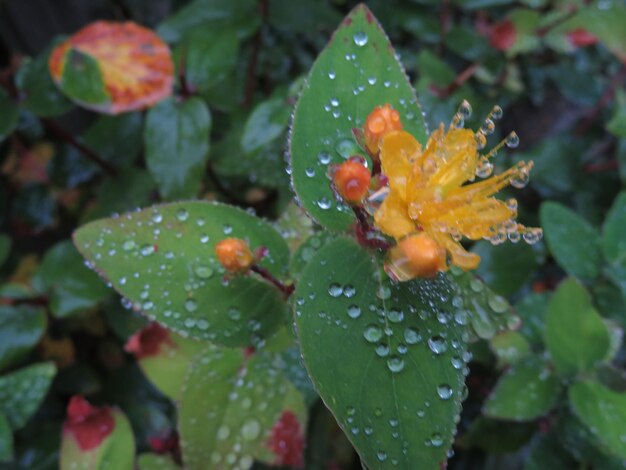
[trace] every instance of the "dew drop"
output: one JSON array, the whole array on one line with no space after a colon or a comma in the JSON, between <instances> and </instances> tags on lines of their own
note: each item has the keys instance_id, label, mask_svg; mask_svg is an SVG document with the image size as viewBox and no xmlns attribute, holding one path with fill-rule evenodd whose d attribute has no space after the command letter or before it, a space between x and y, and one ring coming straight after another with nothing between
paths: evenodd
<instances>
[{"instance_id":1,"label":"dew drop","mask_svg":"<svg viewBox=\"0 0 626 470\"><path fill-rule=\"evenodd\" d=\"M411 345L419 343L422 339L420 334L417 329L411 327L407 327L404 332L404 339L406 343Z\"/></svg>"},{"instance_id":2,"label":"dew drop","mask_svg":"<svg viewBox=\"0 0 626 470\"><path fill-rule=\"evenodd\" d=\"M443 337L437 335L432 337L428 339L428 345L432 352L438 355L440 355L446 352L448 348L448 344Z\"/></svg>"},{"instance_id":3,"label":"dew drop","mask_svg":"<svg viewBox=\"0 0 626 470\"><path fill-rule=\"evenodd\" d=\"M252 441L258 438L260 434L261 430L261 426L259 422L255 419L248 419L244 424L241 431L242 438L246 441Z\"/></svg>"},{"instance_id":4,"label":"dew drop","mask_svg":"<svg viewBox=\"0 0 626 470\"><path fill-rule=\"evenodd\" d=\"M453 391L451 387L447 384L442 384L437 387L437 393L439 397L443 400L447 400L451 398L453 394Z\"/></svg>"},{"instance_id":5,"label":"dew drop","mask_svg":"<svg viewBox=\"0 0 626 470\"><path fill-rule=\"evenodd\" d=\"M156 251L154 245L148 244L147 245L143 245L140 250L140 253L144 256L148 256L152 254Z\"/></svg>"},{"instance_id":6,"label":"dew drop","mask_svg":"<svg viewBox=\"0 0 626 470\"><path fill-rule=\"evenodd\" d=\"M365 339L369 342L372 343L378 342L383 336L383 332L378 326L371 324L366 327L363 334Z\"/></svg>"},{"instance_id":7,"label":"dew drop","mask_svg":"<svg viewBox=\"0 0 626 470\"><path fill-rule=\"evenodd\" d=\"M185 302L185 308L188 312L192 312L196 311L198 307L197 303L195 299L187 299Z\"/></svg>"},{"instance_id":8,"label":"dew drop","mask_svg":"<svg viewBox=\"0 0 626 470\"><path fill-rule=\"evenodd\" d=\"M343 293L343 289L340 284L335 283L333 283L329 285L328 292L330 296L335 298L340 297Z\"/></svg>"},{"instance_id":9,"label":"dew drop","mask_svg":"<svg viewBox=\"0 0 626 470\"><path fill-rule=\"evenodd\" d=\"M390 349L388 345L383 343L378 344L375 349L376 354L380 357L385 357L389 355Z\"/></svg>"},{"instance_id":10,"label":"dew drop","mask_svg":"<svg viewBox=\"0 0 626 470\"><path fill-rule=\"evenodd\" d=\"M177 211L176 216L177 219L182 222L187 220L189 216L189 214L187 210L183 208L182 208Z\"/></svg>"},{"instance_id":11,"label":"dew drop","mask_svg":"<svg viewBox=\"0 0 626 470\"><path fill-rule=\"evenodd\" d=\"M519 146L520 141L519 137L515 132L511 132L505 139L506 146L510 148L515 148Z\"/></svg>"},{"instance_id":12,"label":"dew drop","mask_svg":"<svg viewBox=\"0 0 626 470\"><path fill-rule=\"evenodd\" d=\"M347 312L349 317L353 319L360 317L361 313L361 308L357 305L352 305L348 307Z\"/></svg>"},{"instance_id":13,"label":"dew drop","mask_svg":"<svg viewBox=\"0 0 626 470\"><path fill-rule=\"evenodd\" d=\"M388 367L391 372L396 373L401 371L404 367L404 360L401 358L397 356L393 356L388 359L387 364Z\"/></svg>"},{"instance_id":14,"label":"dew drop","mask_svg":"<svg viewBox=\"0 0 626 470\"><path fill-rule=\"evenodd\" d=\"M354 34L353 38L354 42L357 46L361 47L365 46L368 42L368 37L366 33L364 32L358 32Z\"/></svg>"}]
</instances>

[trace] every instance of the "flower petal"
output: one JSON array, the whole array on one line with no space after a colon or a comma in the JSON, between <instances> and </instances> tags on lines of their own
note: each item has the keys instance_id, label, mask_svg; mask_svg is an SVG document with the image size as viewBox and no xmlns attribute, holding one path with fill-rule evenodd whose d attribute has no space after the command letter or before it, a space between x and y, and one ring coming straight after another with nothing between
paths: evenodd
<instances>
[{"instance_id":1,"label":"flower petal","mask_svg":"<svg viewBox=\"0 0 626 470\"><path fill-rule=\"evenodd\" d=\"M382 141L380 157L383 173L388 177L391 192L395 192L404 200L406 200L406 189L409 176L412 170L412 161L418 156L421 149L420 143L410 134L404 131L398 131L387 134Z\"/></svg>"},{"instance_id":2,"label":"flower petal","mask_svg":"<svg viewBox=\"0 0 626 470\"><path fill-rule=\"evenodd\" d=\"M416 226L413 220L409 218L406 204L397 192L391 191L378 209L375 214L375 222L377 227L386 234L398 239L411 233L416 231Z\"/></svg>"},{"instance_id":3,"label":"flower petal","mask_svg":"<svg viewBox=\"0 0 626 470\"><path fill-rule=\"evenodd\" d=\"M462 245L452 239L450 235L442 232L428 232L442 247L444 247L451 257L451 264L459 267L464 270L471 270L477 268L480 262L480 256L474 253L469 252L464 249Z\"/></svg>"}]
</instances>

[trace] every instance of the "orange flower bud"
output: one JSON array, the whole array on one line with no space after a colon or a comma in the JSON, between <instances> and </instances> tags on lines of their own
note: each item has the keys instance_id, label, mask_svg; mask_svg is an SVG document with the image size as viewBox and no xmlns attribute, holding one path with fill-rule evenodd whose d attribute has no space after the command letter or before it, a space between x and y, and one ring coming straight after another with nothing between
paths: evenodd
<instances>
[{"instance_id":1,"label":"orange flower bud","mask_svg":"<svg viewBox=\"0 0 626 470\"><path fill-rule=\"evenodd\" d=\"M351 158L336 167L333 176L333 183L337 192L343 198L348 202L354 204L360 203L367 193L369 189L371 177L369 169L357 158Z\"/></svg>"},{"instance_id":2,"label":"orange flower bud","mask_svg":"<svg viewBox=\"0 0 626 470\"><path fill-rule=\"evenodd\" d=\"M389 257L391 262L388 268L399 280L403 281L418 277L433 277L440 271L446 269L446 252L434 239L425 233L421 233L411 235L399 241L396 247L390 250Z\"/></svg>"},{"instance_id":3,"label":"orange flower bud","mask_svg":"<svg viewBox=\"0 0 626 470\"><path fill-rule=\"evenodd\" d=\"M403 128L399 113L395 110L388 103L383 106L378 106L370 113L365 122L364 129L364 135L366 147L370 153L376 155L379 151L379 143L386 134L392 131L402 130Z\"/></svg>"},{"instance_id":4,"label":"orange flower bud","mask_svg":"<svg viewBox=\"0 0 626 470\"><path fill-rule=\"evenodd\" d=\"M222 240L215 245L215 252L220 263L226 270L232 273L243 273L249 270L254 261L254 257L246 242L237 238L227 238Z\"/></svg>"}]
</instances>

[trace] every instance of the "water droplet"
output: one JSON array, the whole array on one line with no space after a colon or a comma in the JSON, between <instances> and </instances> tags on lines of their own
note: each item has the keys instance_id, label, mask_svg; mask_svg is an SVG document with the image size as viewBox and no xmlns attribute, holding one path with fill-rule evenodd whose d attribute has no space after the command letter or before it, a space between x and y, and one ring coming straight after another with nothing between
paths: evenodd
<instances>
[{"instance_id":1,"label":"water droplet","mask_svg":"<svg viewBox=\"0 0 626 470\"><path fill-rule=\"evenodd\" d=\"M130 251L134 249L135 247L135 242L132 240L128 240L123 243L122 247L124 251Z\"/></svg>"},{"instance_id":2,"label":"water droplet","mask_svg":"<svg viewBox=\"0 0 626 470\"><path fill-rule=\"evenodd\" d=\"M182 208L177 211L176 216L177 219L182 222L187 220L189 216L189 214L187 210L183 208Z\"/></svg>"},{"instance_id":3,"label":"water droplet","mask_svg":"<svg viewBox=\"0 0 626 470\"><path fill-rule=\"evenodd\" d=\"M317 202L318 207L323 210L329 210L332 205L332 201L329 199L325 197L321 197Z\"/></svg>"},{"instance_id":4,"label":"water droplet","mask_svg":"<svg viewBox=\"0 0 626 470\"><path fill-rule=\"evenodd\" d=\"M368 342L373 343L377 342L381 339L383 335L383 331L378 326L371 324L366 327L364 331L364 337Z\"/></svg>"},{"instance_id":5,"label":"water droplet","mask_svg":"<svg viewBox=\"0 0 626 470\"><path fill-rule=\"evenodd\" d=\"M261 426L259 422L255 419L248 419L244 424L241 430L241 434L243 439L247 441L252 441L256 439L260 434L261 430Z\"/></svg>"},{"instance_id":6,"label":"water droplet","mask_svg":"<svg viewBox=\"0 0 626 470\"><path fill-rule=\"evenodd\" d=\"M467 100L463 100L458 109L458 113L462 116L464 120L466 120L471 116L472 112L472 108L470 104Z\"/></svg>"},{"instance_id":7,"label":"water droplet","mask_svg":"<svg viewBox=\"0 0 626 470\"><path fill-rule=\"evenodd\" d=\"M499 313L503 313L507 311L509 307L508 303L504 297L496 295L488 298L488 305L494 312Z\"/></svg>"},{"instance_id":8,"label":"water droplet","mask_svg":"<svg viewBox=\"0 0 626 470\"><path fill-rule=\"evenodd\" d=\"M361 308L357 305L352 305L348 307L347 312L349 317L353 319L360 317L361 313Z\"/></svg>"},{"instance_id":9,"label":"water droplet","mask_svg":"<svg viewBox=\"0 0 626 470\"><path fill-rule=\"evenodd\" d=\"M329 79L334 80L336 77L336 73L334 71L330 71L328 74Z\"/></svg>"},{"instance_id":10,"label":"water droplet","mask_svg":"<svg viewBox=\"0 0 626 470\"><path fill-rule=\"evenodd\" d=\"M383 343L380 343L375 349L376 354L380 357L385 357L389 355L390 349L388 345Z\"/></svg>"},{"instance_id":11,"label":"water droplet","mask_svg":"<svg viewBox=\"0 0 626 470\"><path fill-rule=\"evenodd\" d=\"M401 358L397 356L393 356L387 360L387 365L390 371L395 373L399 372L403 369L404 365L404 360Z\"/></svg>"},{"instance_id":12,"label":"water droplet","mask_svg":"<svg viewBox=\"0 0 626 470\"><path fill-rule=\"evenodd\" d=\"M217 432L217 438L220 440L225 440L230 434L230 430L228 426L223 425L221 426L220 426Z\"/></svg>"},{"instance_id":13,"label":"water droplet","mask_svg":"<svg viewBox=\"0 0 626 470\"><path fill-rule=\"evenodd\" d=\"M411 345L416 344L420 342L422 338L419 332L416 328L408 327L407 327L404 332L404 339L406 343Z\"/></svg>"},{"instance_id":14,"label":"water droplet","mask_svg":"<svg viewBox=\"0 0 626 470\"><path fill-rule=\"evenodd\" d=\"M330 163L331 159L331 155L327 152L326 152L323 151L318 154L318 160L320 164L326 165Z\"/></svg>"},{"instance_id":15,"label":"water droplet","mask_svg":"<svg viewBox=\"0 0 626 470\"><path fill-rule=\"evenodd\" d=\"M448 345L446 341L443 337L437 335L432 337L428 339L428 345L432 352L438 355L440 355L446 352L448 348Z\"/></svg>"},{"instance_id":16,"label":"water droplet","mask_svg":"<svg viewBox=\"0 0 626 470\"><path fill-rule=\"evenodd\" d=\"M154 245L148 244L147 245L143 245L140 250L140 253L144 256L148 256L152 254L156 251Z\"/></svg>"},{"instance_id":17,"label":"water droplet","mask_svg":"<svg viewBox=\"0 0 626 470\"><path fill-rule=\"evenodd\" d=\"M384 300L388 300L391 296L391 291L389 287L385 285L381 285L377 290L376 295L379 299Z\"/></svg>"},{"instance_id":18,"label":"water droplet","mask_svg":"<svg viewBox=\"0 0 626 470\"><path fill-rule=\"evenodd\" d=\"M163 219L162 213L156 212L152 214L152 219L154 223L160 223Z\"/></svg>"},{"instance_id":19,"label":"water droplet","mask_svg":"<svg viewBox=\"0 0 626 470\"><path fill-rule=\"evenodd\" d=\"M314 168L309 167L305 169L305 173L307 177L314 177L316 173Z\"/></svg>"},{"instance_id":20,"label":"water droplet","mask_svg":"<svg viewBox=\"0 0 626 470\"><path fill-rule=\"evenodd\" d=\"M349 284L347 285L345 285L343 289L343 295L347 298L352 298L356 293L356 288L353 286Z\"/></svg>"},{"instance_id":21,"label":"water droplet","mask_svg":"<svg viewBox=\"0 0 626 470\"><path fill-rule=\"evenodd\" d=\"M396 310L391 310L387 313L387 317L392 323L397 323L401 322L404 318L404 314L402 311Z\"/></svg>"},{"instance_id":22,"label":"water droplet","mask_svg":"<svg viewBox=\"0 0 626 470\"><path fill-rule=\"evenodd\" d=\"M380 462L383 462L387 460L387 453L383 451L379 451L378 453L377 451L377 457Z\"/></svg>"},{"instance_id":23,"label":"water droplet","mask_svg":"<svg viewBox=\"0 0 626 470\"><path fill-rule=\"evenodd\" d=\"M510 148L515 148L519 145L520 141L519 137L515 132L511 132L505 139L506 146Z\"/></svg>"},{"instance_id":24,"label":"water droplet","mask_svg":"<svg viewBox=\"0 0 626 470\"><path fill-rule=\"evenodd\" d=\"M354 42L357 46L362 47L366 45L368 41L368 37L366 33L364 32L358 32L354 34L353 38Z\"/></svg>"},{"instance_id":25,"label":"water droplet","mask_svg":"<svg viewBox=\"0 0 626 470\"><path fill-rule=\"evenodd\" d=\"M339 284L335 283L333 283L329 285L328 292L330 296L336 298L341 296L343 292L343 288Z\"/></svg>"},{"instance_id":26,"label":"water droplet","mask_svg":"<svg viewBox=\"0 0 626 470\"><path fill-rule=\"evenodd\" d=\"M188 312L192 312L196 311L198 307L197 303L195 299L187 299L185 302L185 308Z\"/></svg>"},{"instance_id":27,"label":"water droplet","mask_svg":"<svg viewBox=\"0 0 626 470\"><path fill-rule=\"evenodd\" d=\"M212 276L214 272L212 268L208 266L202 265L196 267L194 271L197 276L203 279L207 279L211 277Z\"/></svg>"},{"instance_id":28,"label":"water droplet","mask_svg":"<svg viewBox=\"0 0 626 470\"><path fill-rule=\"evenodd\" d=\"M441 399L446 400L450 399L453 395L453 391L451 387L447 384L442 384L437 387L437 393Z\"/></svg>"}]
</instances>

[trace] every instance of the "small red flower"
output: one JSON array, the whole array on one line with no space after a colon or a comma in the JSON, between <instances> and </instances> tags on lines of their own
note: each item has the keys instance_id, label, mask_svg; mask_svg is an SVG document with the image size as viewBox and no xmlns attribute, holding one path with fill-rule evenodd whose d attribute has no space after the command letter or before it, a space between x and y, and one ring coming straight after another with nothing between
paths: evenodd
<instances>
[{"instance_id":1,"label":"small red flower","mask_svg":"<svg viewBox=\"0 0 626 470\"><path fill-rule=\"evenodd\" d=\"M115 421L110 407L95 407L91 405L81 395L77 395L71 398L67 408L67 416L64 426L64 433L71 433L76 440L81 451L88 451L98 447L101 443L113 430L115 426Z\"/></svg>"},{"instance_id":2,"label":"small red flower","mask_svg":"<svg viewBox=\"0 0 626 470\"><path fill-rule=\"evenodd\" d=\"M489 35L489 41L492 47L502 51L506 51L510 49L516 41L517 33L515 26L511 20L505 20L498 23L493 26Z\"/></svg>"},{"instance_id":3,"label":"small red flower","mask_svg":"<svg viewBox=\"0 0 626 470\"><path fill-rule=\"evenodd\" d=\"M154 322L137 332L129 338L124 348L128 352L134 354L137 359L140 359L156 355L160 352L161 345L165 342L171 345L175 345L170 339L169 331L159 325L158 323Z\"/></svg>"},{"instance_id":4,"label":"small red flower","mask_svg":"<svg viewBox=\"0 0 626 470\"><path fill-rule=\"evenodd\" d=\"M595 44L598 42L598 39L592 34L582 28L578 28L567 33L567 38L570 43L573 47L583 47Z\"/></svg>"},{"instance_id":5,"label":"small red flower","mask_svg":"<svg viewBox=\"0 0 626 470\"><path fill-rule=\"evenodd\" d=\"M303 468L304 462L303 456L305 443L300 424L296 415L290 411L284 411L279 419L272 428L272 432L267 445L277 456L275 463L282 466L289 466L299 468Z\"/></svg>"}]
</instances>

